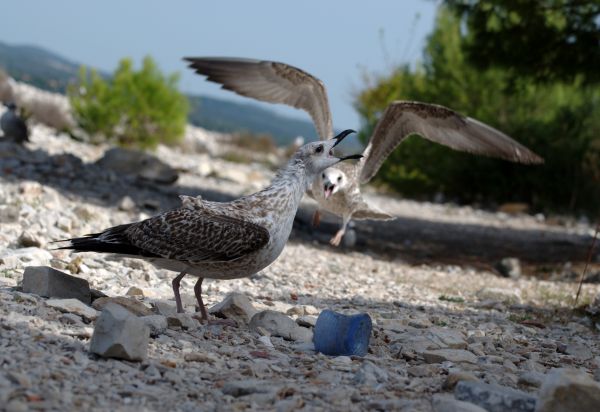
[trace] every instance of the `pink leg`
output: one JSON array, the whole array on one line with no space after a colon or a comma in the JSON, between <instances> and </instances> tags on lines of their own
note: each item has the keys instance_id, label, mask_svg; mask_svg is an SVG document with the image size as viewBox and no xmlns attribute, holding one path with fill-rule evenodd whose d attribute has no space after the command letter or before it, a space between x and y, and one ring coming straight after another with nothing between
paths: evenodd
<instances>
[{"instance_id":1,"label":"pink leg","mask_svg":"<svg viewBox=\"0 0 600 412\"><path fill-rule=\"evenodd\" d=\"M342 226L337 232L334 237L330 240L330 244L337 247L340 243L345 233L346 228L351 219L351 215L347 216L343 216L343 222Z\"/></svg>"},{"instance_id":2,"label":"pink leg","mask_svg":"<svg viewBox=\"0 0 600 412\"><path fill-rule=\"evenodd\" d=\"M201 296L201 288L204 278L199 278L194 287L194 292L198 303L197 312L199 311L201 314L201 318L199 319L202 323L213 324L217 324L229 326L237 326L237 322L231 319L223 319L209 320L207 312Z\"/></svg>"},{"instance_id":3,"label":"pink leg","mask_svg":"<svg viewBox=\"0 0 600 412\"><path fill-rule=\"evenodd\" d=\"M177 277L173 279L172 284L173 289L175 297L176 305L178 314L179 313L184 313L184 311L179 290L180 288L180 283L182 279L186 274L185 272L181 272Z\"/></svg>"},{"instance_id":4,"label":"pink leg","mask_svg":"<svg viewBox=\"0 0 600 412\"><path fill-rule=\"evenodd\" d=\"M202 321L208 321L208 315L201 296L202 289L201 288L204 278L199 278L194 287L194 292L197 300L198 306L196 311L201 311Z\"/></svg>"},{"instance_id":5,"label":"pink leg","mask_svg":"<svg viewBox=\"0 0 600 412\"><path fill-rule=\"evenodd\" d=\"M315 211L313 215L312 222L312 226L315 227L319 226L320 222L320 213L318 209Z\"/></svg>"}]
</instances>

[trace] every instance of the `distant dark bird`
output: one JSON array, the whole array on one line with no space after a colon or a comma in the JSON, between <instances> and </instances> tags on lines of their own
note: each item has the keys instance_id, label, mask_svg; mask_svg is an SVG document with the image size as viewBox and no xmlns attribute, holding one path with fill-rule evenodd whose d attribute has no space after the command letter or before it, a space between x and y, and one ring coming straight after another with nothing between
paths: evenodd
<instances>
[{"instance_id":1,"label":"distant dark bird","mask_svg":"<svg viewBox=\"0 0 600 412\"><path fill-rule=\"evenodd\" d=\"M16 105L12 102L4 105L9 109L0 117L0 127L3 133L3 138L11 140L18 143L22 143L29 140L29 133L28 128L25 122L18 114Z\"/></svg>"},{"instance_id":2,"label":"distant dark bird","mask_svg":"<svg viewBox=\"0 0 600 412\"><path fill-rule=\"evenodd\" d=\"M394 101L387 107L376 126L360 161L353 165L345 164L329 168L319 175L312 185L312 194L319 205L312 222L318 225L320 208L343 218L343 226L329 242L335 246L339 244L351 219L367 219L386 220L394 217L366 203L360 191L360 185L370 181L393 150L409 136L415 134L433 142L461 151L500 158L505 160L527 164L543 163L543 159L505 134L475 119L464 116L448 108L439 105L408 101ZM211 81L221 85L223 89L232 91L240 95L268 102L285 104L305 111L311 116L320 139L327 139L333 136L332 120L325 86L321 80L302 70L284 63L238 58L201 57L197 58L185 58L191 68Z\"/></svg>"},{"instance_id":3,"label":"distant dark bird","mask_svg":"<svg viewBox=\"0 0 600 412\"><path fill-rule=\"evenodd\" d=\"M144 259L161 268L181 272L172 282L178 312L183 312L179 289L181 279L187 274L199 277L194 289L203 321L208 319L201 295L201 286L204 278L232 279L250 276L271 264L281 253L289 237L300 200L314 179L325 169L346 159L357 159L360 155L338 158L333 155L333 148L352 131L348 130L334 138L323 142L308 143L297 150L287 165L279 171L270 186L256 193L228 202L213 202L182 195L182 207L142 221L109 228L99 233L69 240L70 244L60 249L108 253Z\"/></svg>"}]
</instances>

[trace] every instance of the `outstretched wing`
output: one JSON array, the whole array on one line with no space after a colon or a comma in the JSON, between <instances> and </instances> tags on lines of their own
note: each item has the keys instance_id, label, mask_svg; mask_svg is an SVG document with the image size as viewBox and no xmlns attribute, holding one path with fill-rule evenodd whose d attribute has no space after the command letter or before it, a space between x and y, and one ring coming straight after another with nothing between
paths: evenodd
<instances>
[{"instance_id":1,"label":"outstretched wing","mask_svg":"<svg viewBox=\"0 0 600 412\"><path fill-rule=\"evenodd\" d=\"M285 104L305 111L311 116L318 134L322 140L333 137L332 120L325 86L319 79L300 69L283 63L250 59L230 58L202 57L198 58L184 58L190 63L189 67L194 69L197 73L206 76L208 80L220 84L223 89L230 90L240 95L267 102Z\"/></svg>"},{"instance_id":2,"label":"outstretched wing","mask_svg":"<svg viewBox=\"0 0 600 412\"><path fill-rule=\"evenodd\" d=\"M364 152L360 177L362 183L368 182L377 172L389 154L407 137L412 134L417 134L426 139L454 149L480 155L496 157L515 162L530 164L543 163L543 159L505 134L479 121L462 115L450 109L443 106L418 102L398 101L389 105L376 126L368 145Z\"/></svg>"},{"instance_id":3,"label":"outstretched wing","mask_svg":"<svg viewBox=\"0 0 600 412\"><path fill-rule=\"evenodd\" d=\"M135 255L146 257L157 257L194 262L211 262L235 260L258 250L265 246L269 240L269 232L262 226L239 219L207 212L203 213L190 208L182 207L136 223L114 227L100 233L81 238L71 239L71 245L64 248L82 251L95 251L111 253Z\"/></svg>"}]
</instances>

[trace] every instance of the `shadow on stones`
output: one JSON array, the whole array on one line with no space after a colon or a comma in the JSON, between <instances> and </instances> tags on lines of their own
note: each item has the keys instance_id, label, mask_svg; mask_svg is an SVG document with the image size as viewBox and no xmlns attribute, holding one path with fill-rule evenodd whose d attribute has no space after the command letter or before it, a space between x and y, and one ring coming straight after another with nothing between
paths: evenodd
<instances>
[{"instance_id":1,"label":"shadow on stones","mask_svg":"<svg viewBox=\"0 0 600 412\"><path fill-rule=\"evenodd\" d=\"M353 251L372 254L385 259L398 259L414 264L429 263L453 264L491 270L497 261L508 256L521 259L525 266L556 265L566 262L580 263L585 261L587 250L591 241L591 236L540 230L519 230L472 224L461 224L400 217L390 221L355 221L357 241L353 247L331 248L327 242L339 227L339 219L326 215L318 229L311 227L311 217L315 207L303 207L298 210L291 238L293 242L317 242L341 254ZM139 209L151 215L180 206L180 201L177 195L202 196L205 200L228 201L236 197L223 192L179 184L163 185L141 180L132 175L119 175L92 163L86 163L72 154L50 154L42 150L31 150L15 144L1 143L0 148L0 175L5 181L16 182L32 180L51 187L68 197L78 196L91 203L104 206L117 206L124 196L129 196Z\"/></svg>"}]
</instances>

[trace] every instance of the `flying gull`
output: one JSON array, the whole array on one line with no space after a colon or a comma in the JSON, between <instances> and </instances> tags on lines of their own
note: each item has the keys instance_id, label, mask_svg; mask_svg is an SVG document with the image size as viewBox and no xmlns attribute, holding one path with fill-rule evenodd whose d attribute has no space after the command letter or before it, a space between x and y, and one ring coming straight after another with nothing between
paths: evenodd
<instances>
[{"instance_id":1,"label":"flying gull","mask_svg":"<svg viewBox=\"0 0 600 412\"><path fill-rule=\"evenodd\" d=\"M17 108L14 103L5 104L7 110L0 118L0 127L3 133L3 137L18 143L22 143L28 141L29 133L26 123L16 112Z\"/></svg>"},{"instance_id":2,"label":"flying gull","mask_svg":"<svg viewBox=\"0 0 600 412\"><path fill-rule=\"evenodd\" d=\"M407 137L415 133L433 142L461 151L500 158L505 160L527 164L543 163L543 159L505 134L479 121L462 115L444 106L412 101L395 101L388 106L376 126L360 161L353 165L345 164L329 168L319 175L312 185L312 194L318 204L312 223L318 225L321 209L342 217L342 226L331 240L330 244L338 246L351 219L392 219L392 216L367 203L360 192L360 185L368 183L375 175L387 157ZM222 88L244 96L267 102L285 104L306 111L311 117L320 138L327 139L333 136L332 120L326 90L322 81L301 69L279 62L234 58L203 57L197 58L185 58L191 68L211 81L220 84Z\"/></svg>"},{"instance_id":3,"label":"flying gull","mask_svg":"<svg viewBox=\"0 0 600 412\"><path fill-rule=\"evenodd\" d=\"M333 148L353 131L347 130L332 139L309 143L299 148L286 166L281 169L268 187L258 192L230 202L214 202L181 195L182 206L178 208L138 222L111 227L101 232L67 240L71 243L59 249L70 249L81 252L88 251L108 253L124 256L144 259L161 268L179 272L172 282L178 312L184 312L179 291L181 279L187 274L198 277L194 290L203 321L208 319L201 295L201 286L204 278L231 279L250 276L271 264L280 254L290 234L294 218L301 198L315 178L327 168L347 159L358 159L362 155L354 155L341 158L333 156Z\"/></svg>"}]
</instances>

